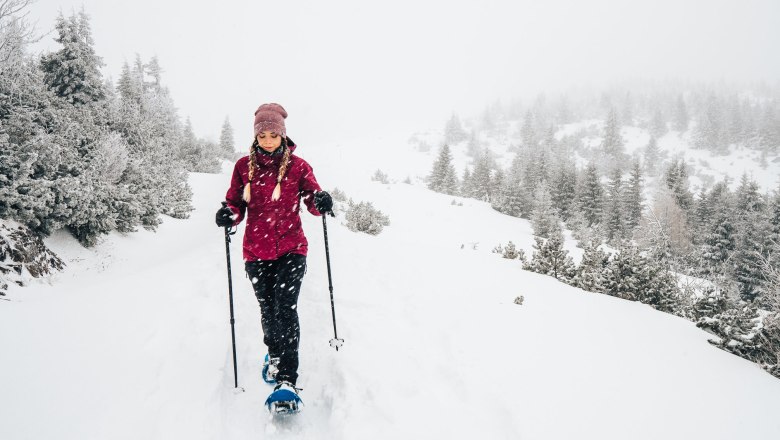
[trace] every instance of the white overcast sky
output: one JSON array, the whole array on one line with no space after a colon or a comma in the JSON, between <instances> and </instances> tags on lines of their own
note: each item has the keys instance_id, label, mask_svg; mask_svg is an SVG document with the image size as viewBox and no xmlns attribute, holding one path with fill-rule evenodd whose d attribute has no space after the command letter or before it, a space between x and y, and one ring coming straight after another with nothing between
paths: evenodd
<instances>
[{"instance_id":1,"label":"white overcast sky","mask_svg":"<svg viewBox=\"0 0 780 440\"><path fill-rule=\"evenodd\" d=\"M629 79L767 80L775 84L780 78L780 0L649 0L643 1L397 0L374 2L368 0L180 1L154 0L37 0L29 12L40 32L51 29L59 10L68 15L83 8L90 16L97 51L106 64L104 73L116 80L124 61L132 62L137 52L146 60L156 54L164 70L163 81L169 87L182 117L190 116L197 135L217 139L223 119L229 115L239 145L251 139L253 111L262 102L279 102L288 109L288 134L299 143L396 131L408 133L414 128L442 126L453 110L465 115L478 114L486 104L515 93L534 93L574 84ZM36 50L56 49L51 35Z\"/></svg>"}]
</instances>

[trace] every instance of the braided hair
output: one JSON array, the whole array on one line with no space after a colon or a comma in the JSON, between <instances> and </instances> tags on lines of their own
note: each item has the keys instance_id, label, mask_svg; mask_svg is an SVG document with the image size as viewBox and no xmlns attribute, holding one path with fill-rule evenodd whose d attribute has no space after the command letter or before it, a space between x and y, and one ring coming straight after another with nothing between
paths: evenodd
<instances>
[{"instance_id":1,"label":"braided hair","mask_svg":"<svg viewBox=\"0 0 780 440\"><path fill-rule=\"evenodd\" d=\"M281 193L281 182L288 169L291 153L288 144L286 136L281 138L283 139L280 146L283 150L283 154L277 178L277 184L272 195L272 200L275 201L279 200ZM255 172L257 168L256 154L260 153L260 147L255 137L250 148L249 161L248 181L245 186L243 196L244 201L248 203L251 199L251 182L253 181Z\"/></svg>"}]
</instances>

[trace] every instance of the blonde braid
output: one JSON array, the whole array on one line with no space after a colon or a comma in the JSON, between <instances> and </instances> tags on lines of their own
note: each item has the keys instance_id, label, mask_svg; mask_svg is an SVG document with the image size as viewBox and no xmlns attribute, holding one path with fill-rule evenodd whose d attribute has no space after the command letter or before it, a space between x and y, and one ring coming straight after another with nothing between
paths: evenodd
<instances>
[{"instance_id":1,"label":"blonde braid","mask_svg":"<svg viewBox=\"0 0 780 440\"><path fill-rule=\"evenodd\" d=\"M287 170L289 164L290 158L291 153L285 142L284 149L283 157L281 161L279 172L277 179L277 184L273 192L272 197L272 201L279 201L281 194L281 182Z\"/></svg>"},{"instance_id":2,"label":"blonde braid","mask_svg":"<svg viewBox=\"0 0 780 440\"><path fill-rule=\"evenodd\" d=\"M249 160L249 164L248 181L244 188L243 198L246 203L250 202L251 198L251 190L250 185L253 179L255 171L257 167L256 162L256 155L257 140L255 139L250 147Z\"/></svg>"}]
</instances>

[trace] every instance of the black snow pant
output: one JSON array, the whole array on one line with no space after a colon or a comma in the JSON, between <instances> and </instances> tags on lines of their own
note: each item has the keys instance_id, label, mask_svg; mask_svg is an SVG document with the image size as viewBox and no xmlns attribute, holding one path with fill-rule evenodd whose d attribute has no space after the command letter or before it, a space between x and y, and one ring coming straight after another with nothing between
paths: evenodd
<instances>
[{"instance_id":1,"label":"black snow pant","mask_svg":"<svg viewBox=\"0 0 780 440\"><path fill-rule=\"evenodd\" d=\"M269 358L279 358L277 382L287 381L295 385L297 380L299 360L298 355L300 328L297 310L297 302L302 281L306 268L306 256L290 253L273 260L249 261L245 263L246 271L251 281L260 306L262 327L264 334L264 342L268 349Z\"/></svg>"}]
</instances>

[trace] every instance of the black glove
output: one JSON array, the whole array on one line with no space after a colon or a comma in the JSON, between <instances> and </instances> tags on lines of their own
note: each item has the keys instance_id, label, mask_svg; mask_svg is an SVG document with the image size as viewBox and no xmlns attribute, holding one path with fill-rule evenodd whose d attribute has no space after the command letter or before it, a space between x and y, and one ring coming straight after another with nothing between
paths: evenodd
<instances>
[{"instance_id":1,"label":"black glove","mask_svg":"<svg viewBox=\"0 0 780 440\"><path fill-rule=\"evenodd\" d=\"M234 212L223 203L223 207L218 210L216 214L216 222L217 226L222 227L229 227L233 225L234 221Z\"/></svg>"},{"instance_id":2,"label":"black glove","mask_svg":"<svg viewBox=\"0 0 780 440\"><path fill-rule=\"evenodd\" d=\"M319 191L314 194L314 204L316 209L323 215L328 214L335 216L332 210L333 208L333 201L330 195L325 191Z\"/></svg>"}]
</instances>

